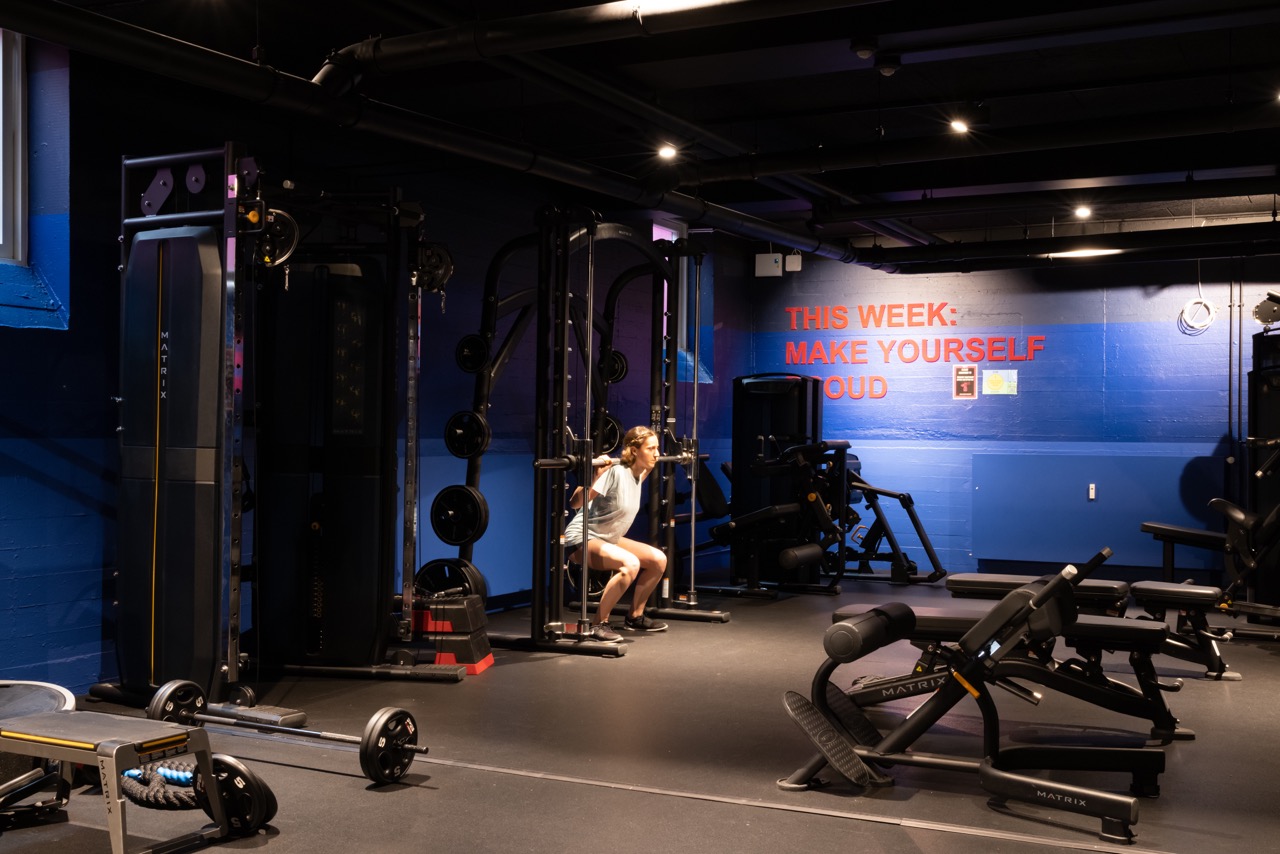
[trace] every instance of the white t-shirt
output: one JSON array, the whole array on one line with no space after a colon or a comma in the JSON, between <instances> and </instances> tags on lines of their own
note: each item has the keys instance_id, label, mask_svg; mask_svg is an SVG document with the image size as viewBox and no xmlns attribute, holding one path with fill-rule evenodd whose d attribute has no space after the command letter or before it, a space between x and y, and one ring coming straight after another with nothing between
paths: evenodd
<instances>
[{"instance_id":1,"label":"white t-shirt","mask_svg":"<svg viewBox=\"0 0 1280 854\"><path fill-rule=\"evenodd\" d=\"M584 511L590 521L590 538L613 543L626 534L632 525L639 510L641 493L641 479L627 466L616 464L606 469L596 480L591 489L598 495L587 503L585 510L579 510L566 527L564 537L567 554L575 551L582 545Z\"/></svg>"}]
</instances>

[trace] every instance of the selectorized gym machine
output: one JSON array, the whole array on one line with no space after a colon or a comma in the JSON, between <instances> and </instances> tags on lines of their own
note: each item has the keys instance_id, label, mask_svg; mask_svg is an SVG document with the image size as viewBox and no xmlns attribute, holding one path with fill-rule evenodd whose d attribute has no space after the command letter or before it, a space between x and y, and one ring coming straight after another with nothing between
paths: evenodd
<instances>
[{"instance_id":1,"label":"selectorized gym machine","mask_svg":"<svg viewBox=\"0 0 1280 854\"><path fill-rule=\"evenodd\" d=\"M407 561L414 559L417 521L416 407L418 303L423 293L441 293L453 267L445 249L424 239L421 209L394 191L364 194L306 190L289 181L268 185L255 159L231 143L221 148L159 157L125 158L122 169L120 428L121 470L117 588L119 683L93 686L95 696L144 706L160 685L179 678L199 684L215 710L224 705L269 724L305 722L302 712L258 706L245 676L324 668L328 674L459 680L467 670L460 666L386 665L392 644L417 638L416 596L395 597L396 500L406 498L402 537ZM396 480L399 407L397 388L398 317L406 318L408 428L404 483ZM242 627L242 611L254 617Z\"/></svg>"},{"instance_id":2,"label":"selectorized gym machine","mask_svg":"<svg viewBox=\"0 0 1280 854\"><path fill-rule=\"evenodd\" d=\"M890 563L889 581L896 584L931 583L946 575L909 495L872 485L862 477L861 461L850 450L850 442L823 436L823 394L819 378L772 372L735 378L733 389L733 443L731 519L710 529L714 542L730 546L733 578L743 586L715 588L721 594L774 597L779 591L836 594L850 564L857 579L876 578L871 563L884 561ZM928 574L920 572L900 546L880 499L896 500L906 513L933 569ZM860 525L861 517L853 505L863 501L876 517L870 526Z\"/></svg>"},{"instance_id":3,"label":"selectorized gym machine","mask_svg":"<svg viewBox=\"0 0 1280 854\"><path fill-rule=\"evenodd\" d=\"M260 174L255 161L230 144L222 148L160 157L124 158L122 170L121 264L122 284L119 428L121 463L117 598L119 686L95 686L99 693L122 692L147 698L162 682L178 677L199 680L220 700L240 682L239 618L245 491L243 459L243 364L245 301L239 279L267 228L266 210L258 195Z\"/></svg>"}]
</instances>

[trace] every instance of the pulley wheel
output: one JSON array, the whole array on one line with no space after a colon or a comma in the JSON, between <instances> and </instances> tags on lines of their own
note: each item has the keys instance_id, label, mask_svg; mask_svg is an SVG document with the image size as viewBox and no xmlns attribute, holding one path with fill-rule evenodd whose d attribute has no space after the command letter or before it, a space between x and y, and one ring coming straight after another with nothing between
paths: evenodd
<instances>
[{"instance_id":1,"label":"pulley wheel","mask_svg":"<svg viewBox=\"0 0 1280 854\"><path fill-rule=\"evenodd\" d=\"M483 336L477 333L465 335L459 342L455 351L455 358L459 368L468 373L477 373L485 368L489 361L489 344Z\"/></svg>"},{"instance_id":2,"label":"pulley wheel","mask_svg":"<svg viewBox=\"0 0 1280 854\"><path fill-rule=\"evenodd\" d=\"M417 260L414 271L416 276L415 281L416 285L430 292L435 292L442 289L454 272L454 264L450 254L446 247L440 244L423 244L418 247Z\"/></svg>"},{"instance_id":3,"label":"pulley wheel","mask_svg":"<svg viewBox=\"0 0 1280 854\"><path fill-rule=\"evenodd\" d=\"M607 383L613 384L621 382L626 376L628 372L628 362L624 354L610 348L605 350L601 356L599 366L602 378Z\"/></svg>"},{"instance_id":4,"label":"pulley wheel","mask_svg":"<svg viewBox=\"0 0 1280 854\"><path fill-rule=\"evenodd\" d=\"M487 598L487 583L483 575L470 561L460 558L442 558L433 560L423 565L417 572L414 579L415 587L424 594L440 593L449 590L461 589L464 595L478 595L482 602Z\"/></svg>"},{"instance_id":5,"label":"pulley wheel","mask_svg":"<svg viewBox=\"0 0 1280 854\"><path fill-rule=\"evenodd\" d=\"M366 776L376 784L393 783L404 777L413 761L416 751L406 745L416 745L418 733L416 722L411 713L404 709L389 707L381 710L370 719L366 726L361 740L360 755L361 768Z\"/></svg>"},{"instance_id":6,"label":"pulley wheel","mask_svg":"<svg viewBox=\"0 0 1280 854\"><path fill-rule=\"evenodd\" d=\"M465 459L477 457L486 451L491 441L492 431L484 416L473 411L463 410L452 415L446 424L444 438L446 447L454 457Z\"/></svg>"},{"instance_id":7,"label":"pulley wheel","mask_svg":"<svg viewBox=\"0 0 1280 854\"><path fill-rule=\"evenodd\" d=\"M475 542L482 537L487 528L489 513L487 502L478 489L467 485L452 485L444 488L437 495L430 510L432 529L440 540L450 545L461 545Z\"/></svg>"}]
</instances>

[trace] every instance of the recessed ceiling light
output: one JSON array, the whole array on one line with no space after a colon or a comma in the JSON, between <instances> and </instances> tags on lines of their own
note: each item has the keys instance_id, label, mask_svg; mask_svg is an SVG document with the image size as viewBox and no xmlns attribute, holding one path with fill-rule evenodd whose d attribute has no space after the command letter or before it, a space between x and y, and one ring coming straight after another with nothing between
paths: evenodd
<instances>
[{"instance_id":1,"label":"recessed ceiling light","mask_svg":"<svg viewBox=\"0 0 1280 854\"><path fill-rule=\"evenodd\" d=\"M664 159L671 159L675 157L677 153L677 149L673 146L669 144L663 144L658 150L658 156Z\"/></svg>"},{"instance_id":2,"label":"recessed ceiling light","mask_svg":"<svg viewBox=\"0 0 1280 854\"><path fill-rule=\"evenodd\" d=\"M965 133L969 131L969 125L964 119L956 118L949 123L952 130L958 133Z\"/></svg>"},{"instance_id":3,"label":"recessed ceiling light","mask_svg":"<svg viewBox=\"0 0 1280 854\"><path fill-rule=\"evenodd\" d=\"M1084 219L1090 217L1092 212L1089 206L1081 205L1075 208L1074 213L1077 218Z\"/></svg>"}]
</instances>

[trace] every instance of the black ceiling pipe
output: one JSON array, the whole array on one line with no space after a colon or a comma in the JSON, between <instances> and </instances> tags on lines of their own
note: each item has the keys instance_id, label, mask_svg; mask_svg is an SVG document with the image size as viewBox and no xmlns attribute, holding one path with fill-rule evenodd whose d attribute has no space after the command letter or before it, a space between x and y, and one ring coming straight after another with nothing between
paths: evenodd
<instances>
[{"instance_id":1,"label":"black ceiling pipe","mask_svg":"<svg viewBox=\"0 0 1280 854\"><path fill-rule=\"evenodd\" d=\"M1191 179L1155 184L1109 185L1036 192L942 196L900 201L862 204L815 211L811 221L816 225L863 221L864 217L887 218L1015 210L1060 206L1064 211L1084 201L1095 210L1109 205L1280 194L1280 177L1271 175L1252 178L1201 180Z\"/></svg>"},{"instance_id":2,"label":"black ceiling pipe","mask_svg":"<svg viewBox=\"0 0 1280 854\"><path fill-rule=\"evenodd\" d=\"M1280 103L1268 101L1258 105L1141 115L1088 123L1068 123L995 131L981 131L962 134L947 132L936 136L897 140L883 140L867 145L750 155L700 163L681 164L652 178L656 189L697 186L720 181L753 180L772 175L825 172L1066 149L1100 145L1201 136L1280 127Z\"/></svg>"},{"instance_id":3,"label":"black ceiling pipe","mask_svg":"<svg viewBox=\"0 0 1280 854\"><path fill-rule=\"evenodd\" d=\"M521 172L612 197L645 208L662 210L689 221L846 263L857 260L851 248L785 229L772 223L679 193L654 191L627 176L545 155L534 150L375 101L332 96L313 82L50 0L5 0L0 6L0 27L161 76L204 87L256 103L317 118L347 129L357 129Z\"/></svg>"},{"instance_id":4,"label":"black ceiling pipe","mask_svg":"<svg viewBox=\"0 0 1280 854\"><path fill-rule=\"evenodd\" d=\"M700 5L643 10L637 0L621 0L604 4L470 24L463 24L432 32L393 37L374 37L335 51L313 80L339 95L352 90L366 74L374 72L386 74L419 69L449 62L478 60L498 56L750 22L886 2L882 0L708 0Z\"/></svg>"},{"instance_id":5,"label":"black ceiling pipe","mask_svg":"<svg viewBox=\"0 0 1280 854\"><path fill-rule=\"evenodd\" d=\"M915 264L959 263L999 259L1063 259L1064 253L1092 250L1110 250L1116 252L1111 258L1147 251L1168 251L1174 254L1167 257L1224 257L1202 254L1208 250L1223 246L1254 246L1248 254L1272 253L1280 247L1280 221L1257 223L1115 233L974 243L950 243L900 248L868 247L857 250L859 263L878 268L902 269Z\"/></svg>"}]
</instances>

